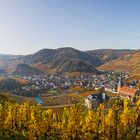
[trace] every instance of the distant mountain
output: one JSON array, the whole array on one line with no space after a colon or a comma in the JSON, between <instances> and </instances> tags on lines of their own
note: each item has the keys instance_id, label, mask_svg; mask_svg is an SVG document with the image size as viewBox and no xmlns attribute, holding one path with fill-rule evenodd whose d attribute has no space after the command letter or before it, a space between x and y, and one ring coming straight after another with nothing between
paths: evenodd
<instances>
[{"instance_id":1,"label":"distant mountain","mask_svg":"<svg viewBox=\"0 0 140 140\"><path fill-rule=\"evenodd\" d=\"M20 74L25 76L44 73L53 74L76 73L74 72L81 73L96 73L96 74L100 73L100 69L106 70L125 71L130 71L134 73L139 73L140 66L139 62L140 58L140 52L138 49L137 51L131 50L122 50L110 49L106 49L87 51L80 51L73 48L67 47L66 48L52 49L44 49L30 55L21 56L5 55L0 55L0 65L1 73L9 73ZM96 68L97 66L99 69L98 71Z\"/></svg>"},{"instance_id":2,"label":"distant mountain","mask_svg":"<svg viewBox=\"0 0 140 140\"><path fill-rule=\"evenodd\" d=\"M16 55L4 54L0 54L0 60L7 60L16 59L22 57L20 55Z\"/></svg>"},{"instance_id":3,"label":"distant mountain","mask_svg":"<svg viewBox=\"0 0 140 140\"><path fill-rule=\"evenodd\" d=\"M16 70L12 73L15 75L19 75L26 76L39 75L43 73L39 70L26 64L19 64L16 66Z\"/></svg>"},{"instance_id":4,"label":"distant mountain","mask_svg":"<svg viewBox=\"0 0 140 140\"><path fill-rule=\"evenodd\" d=\"M0 54L0 75L4 75L5 74L10 73L15 70L17 64L23 63L22 57L24 57L20 55L16 55L4 54Z\"/></svg>"},{"instance_id":5,"label":"distant mountain","mask_svg":"<svg viewBox=\"0 0 140 140\"><path fill-rule=\"evenodd\" d=\"M27 56L23 57L24 62L30 64L41 63L45 62L49 62L55 54L55 50L51 49L43 49L35 53L30 55L25 55Z\"/></svg>"},{"instance_id":6,"label":"distant mountain","mask_svg":"<svg viewBox=\"0 0 140 140\"><path fill-rule=\"evenodd\" d=\"M99 49L97 50L87 51L87 53L89 53L91 55L99 57L104 63L105 63L118 58L131 53L135 51L136 50L122 49Z\"/></svg>"},{"instance_id":7,"label":"distant mountain","mask_svg":"<svg viewBox=\"0 0 140 140\"><path fill-rule=\"evenodd\" d=\"M100 69L107 70L112 70L117 71L128 72L132 75L140 75L140 50L136 50L138 51L135 51L129 54L123 56L119 58L109 62L110 63L107 63L99 67Z\"/></svg>"},{"instance_id":8,"label":"distant mountain","mask_svg":"<svg viewBox=\"0 0 140 140\"><path fill-rule=\"evenodd\" d=\"M102 65L103 64L102 60L101 60L97 57L93 55L91 55L86 52L84 52L71 48L67 47L69 48L50 49L44 49L34 54L26 56L23 59L25 63L33 66L37 68L43 72L52 73L56 73L73 72L97 72L96 68L94 67Z\"/></svg>"},{"instance_id":9,"label":"distant mountain","mask_svg":"<svg viewBox=\"0 0 140 140\"><path fill-rule=\"evenodd\" d=\"M16 58L12 59L14 58L10 59L2 60L0 58L0 69L1 71L2 69L1 74L4 73L8 73L8 74L13 72L14 71L15 71L17 65L23 63L22 57L18 58Z\"/></svg>"},{"instance_id":10,"label":"distant mountain","mask_svg":"<svg viewBox=\"0 0 140 140\"><path fill-rule=\"evenodd\" d=\"M24 58L25 63L33 64L36 63L53 63L55 66L55 63L61 63L62 60L73 59L77 59L89 62L95 66L98 66L104 63L97 57L93 55L87 54L89 53L84 52L68 47L67 48L51 49L45 49L41 50L34 54L26 56Z\"/></svg>"}]
</instances>

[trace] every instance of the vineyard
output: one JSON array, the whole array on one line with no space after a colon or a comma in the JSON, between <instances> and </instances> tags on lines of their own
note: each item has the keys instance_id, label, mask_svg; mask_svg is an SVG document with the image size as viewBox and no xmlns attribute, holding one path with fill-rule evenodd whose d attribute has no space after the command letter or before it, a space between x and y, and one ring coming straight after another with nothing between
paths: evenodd
<instances>
[{"instance_id":1,"label":"vineyard","mask_svg":"<svg viewBox=\"0 0 140 140\"><path fill-rule=\"evenodd\" d=\"M102 103L98 108L93 110L85 111L85 107L81 105L75 105L71 107L66 108L62 108L58 110L48 109L48 110L43 107L39 105L29 105L29 103L20 104L8 102L0 102L0 139L8 139L27 140L25 139L34 140L56 139L69 140L73 139L78 140L98 140L102 139L107 140L133 140L140 139L140 97L135 106L132 107L131 101L125 100L123 104L118 101L111 107L106 110Z\"/></svg>"}]
</instances>

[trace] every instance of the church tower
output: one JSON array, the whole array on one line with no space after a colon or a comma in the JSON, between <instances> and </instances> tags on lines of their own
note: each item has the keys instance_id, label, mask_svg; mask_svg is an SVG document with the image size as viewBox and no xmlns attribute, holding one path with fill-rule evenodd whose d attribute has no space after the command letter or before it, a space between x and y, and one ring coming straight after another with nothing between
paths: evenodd
<instances>
[{"instance_id":1,"label":"church tower","mask_svg":"<svg viewBox=\"0 0 140 140\"><path fill-rule=\"evenodd\" d=\"M117 87L117 93L121 92L120 91L120 89L123 85L122 78L122 74L119 78L119 81Z\"/></svg>"}]
</instances>

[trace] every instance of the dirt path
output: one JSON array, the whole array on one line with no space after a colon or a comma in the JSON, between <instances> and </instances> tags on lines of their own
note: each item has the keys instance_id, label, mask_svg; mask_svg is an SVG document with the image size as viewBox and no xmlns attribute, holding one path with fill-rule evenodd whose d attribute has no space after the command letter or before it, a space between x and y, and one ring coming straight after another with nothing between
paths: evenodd
<instances>
[{"instance_id":1,"label":"dirt path","mask_svg":"<svg viewBox=\"0 0 140 140\"><path fill-rule=\"evenodd\" d=\"M68 107L75 105L76 104L64 104L66 105L62 105L50 106L45 106L43 107L49 109L53 108L57 108Z\"/></svg>"}]
</instances>

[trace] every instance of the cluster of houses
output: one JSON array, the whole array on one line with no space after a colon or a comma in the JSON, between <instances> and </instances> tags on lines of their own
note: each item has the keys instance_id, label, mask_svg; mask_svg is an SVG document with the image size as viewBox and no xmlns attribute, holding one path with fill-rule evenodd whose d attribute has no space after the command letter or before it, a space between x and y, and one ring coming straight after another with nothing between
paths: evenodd
<instances>
[{"instance_id":1,"label":"cluster of houses","mask_svg":"<svg viewBox=\"0 0 140 140\"><path fill-rule=\"evenodd\" d=\"M138 88L132 86L128 86L124 85L122 77L122 75L119 79L117 86L117 91L115 92L111 92L113 93L118 95L118 97L122 98L126 98L132 101L133 102L135 102L137 98L138 95L139 97L139 92ZM97 94L89 95L89 96L85 98L85 106L86 106L91 109L97 107L99 104L104 102L108 100L109 99L109 95L108 97L105 93L99 93ZM111 91L111 89L109 90Z\"/></svg>"},{"instance_id":2,"label":"cluster of houses","mask_svg":"<svg viewBox=\"0 0 140 140\"><path fill-rule=\"evenodd\" d=\"M94 75L84 76L82 75L78 77L68 77L61 75L63 76L52 76L54 75L46 76L37 76L35 75L31 77L21 77L19 78L25 79L29 81L27 85L22 86L17 93L19 92L22 93L21 91L28 92L26 93L33 91L41 91L60 88L66 91L68 89L75 86L80 86L85 88L89 87L93 89L99 89L104 88L106 92L107 91L111 92L118 95L122 98L128 98L134 101L136 96L137 96L138 92L137 87L136 89L135 84L130 86L127 86L126 83L123 83L123 80L121 76L118 81L118 76L117 74L113 72L109 72L101 75ZM100 103L108 100L110 98L104 93L97 93L99 94L94 94L89 96L86 98L85 99L85 105L90 108L92 108L96 106L96 105ZM122 76L125 78L126 76L127 75ZM34 97L34 92L33 95Z\"/></svg>"},{"instance_id":3,"label":"cluster of houses","mask_svg":"<svg viewBox=\"0 0 140 140\"><path fill-rule=\"evenodd\" d=\"M109 74L98 75L82 76L82 75L78 77L74 77L58 76L52 76L54 75L46 76L39 75L37 76L35 75L31 77L21 77L19 78L25 79L29 81L29 84L26 85L22 87L22 90L30 91L31 90L39 90L52 89L50 88L54 89L61 88L59 87L66 89L70 88L74 86L88 87L92 87L94 89L98 89L104 87L113 91L116 91L117 80L116 79L116 74L114 73L107 73Z\"/></svg>"}]
</instances>

